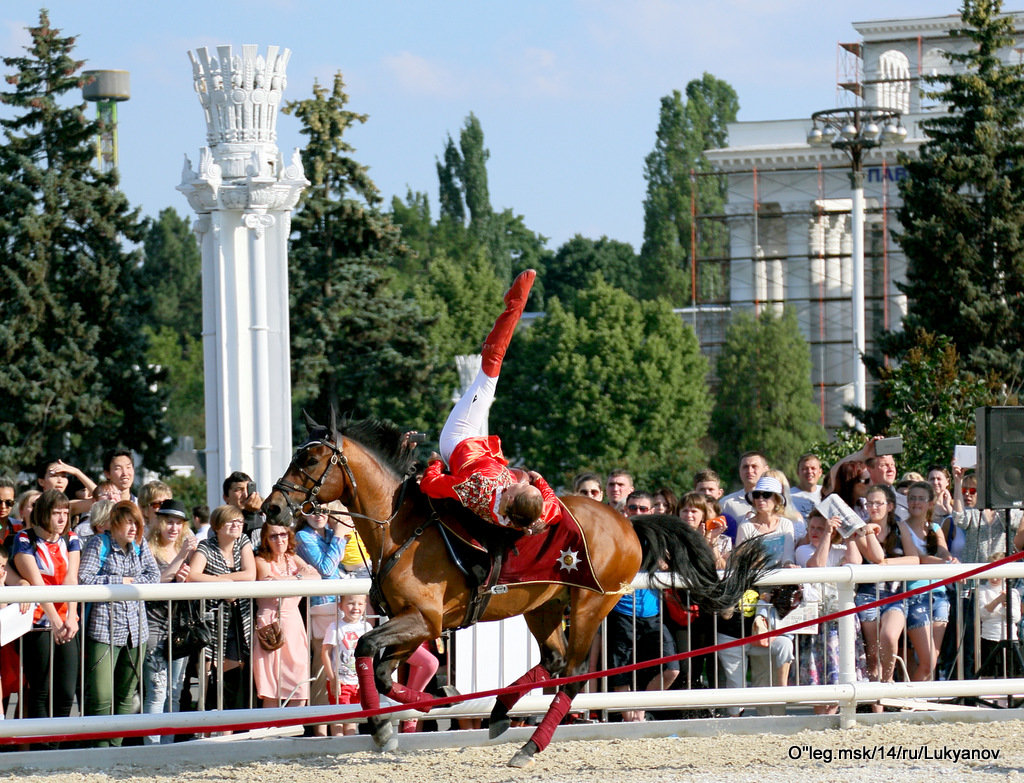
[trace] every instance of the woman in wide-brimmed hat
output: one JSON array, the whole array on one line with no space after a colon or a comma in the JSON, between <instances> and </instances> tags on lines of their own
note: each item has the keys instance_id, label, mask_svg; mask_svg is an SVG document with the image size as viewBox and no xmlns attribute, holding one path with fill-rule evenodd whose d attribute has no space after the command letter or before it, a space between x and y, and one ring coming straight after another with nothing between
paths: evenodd
<instances>
[{"instance_id":1,"label":"woman in wide-brimmed hat","mask_svg":"<svg viewBox=\"0 0 1024 783\"><path fill-rule=\"evenodd\" d=\"M783 487L777 479L770 476L762 476L754 487L747 495L747 500L754 509L739 527L736 536L737 546L748 538L763 536L762 541L770 563L778 567L792 566L794 557L795 533L792 521L783 515L786 503Z\"/></svg>"}]
</instances>

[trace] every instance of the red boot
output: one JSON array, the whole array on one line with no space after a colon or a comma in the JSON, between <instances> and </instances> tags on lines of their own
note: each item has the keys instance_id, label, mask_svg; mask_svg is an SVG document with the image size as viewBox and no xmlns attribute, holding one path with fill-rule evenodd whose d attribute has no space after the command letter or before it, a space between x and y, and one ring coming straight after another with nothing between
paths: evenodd
<instances>
[{"instance_id":1,"label":"red boot","mask_svg":"<svg viewBox=\"0 0 1024 783\"><path fill-rule=\"evenodd\" d=\"M504 298L506 309L499 317L483 345L481 352L482 361L481 369L489 377L498 377L504 356L525 306L536 274L535 270L529 269L518 275Z\"/></svg>"}]
</instances>

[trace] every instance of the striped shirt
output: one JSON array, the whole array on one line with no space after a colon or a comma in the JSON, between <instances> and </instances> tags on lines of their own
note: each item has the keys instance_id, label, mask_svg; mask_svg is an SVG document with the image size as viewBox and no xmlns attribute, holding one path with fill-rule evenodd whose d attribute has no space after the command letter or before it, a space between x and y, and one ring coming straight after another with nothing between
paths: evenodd
<instances>
[{"instance_id":1,"label":"striped shirt","mask_svg":"<svg viewBox=\"0 0 1024 783\"><path fill-rule=\"evenodd\" d=\"M196 551L203 553L207 560L203 573L216 576L242 571L242 554L245 549L252 549L250 540L245 534L234 542L232 553L232 563L228 565L219 546L215 533L211 531L212 538L208 538L199 542ZM244 647L237 650L241 661L243 651L246 655L251 648L251 625L252 603L251 599L246 598L234 601L239 611L242 631L244 636ZM230 605L227 601L222 600L218 602L226 611ZM234 629L228 624L227 629L229 636L234 633Z\"/></svg>"}]
</instances>

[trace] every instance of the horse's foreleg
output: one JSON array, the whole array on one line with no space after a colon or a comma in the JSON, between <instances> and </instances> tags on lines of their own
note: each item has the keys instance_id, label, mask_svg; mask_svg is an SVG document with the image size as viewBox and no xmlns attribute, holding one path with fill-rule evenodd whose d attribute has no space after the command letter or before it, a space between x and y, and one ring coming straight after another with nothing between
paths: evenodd
<instances>
[{"instance_id":1,"label":"horse's foreleg","mask_svg":"<svg viewBox=\"0 0 1024 783\"><path fill-rule=\"evenodd\" d=\"M380 693L402 703L411 703L429 698L426 694L412 690L393 681L391 675L396 665L424 641L431 637L431 630L422 615L410 609L363 635L357 644L355 652L357 675L359 679L360 698L363 709L376 710L380 708ZM392 750L398 745L390 720L385 716L374 715L367 719L375 742L383 750ZM389 655L378 657L378 653L386 649Z\"/></svg>"}]
</instances>

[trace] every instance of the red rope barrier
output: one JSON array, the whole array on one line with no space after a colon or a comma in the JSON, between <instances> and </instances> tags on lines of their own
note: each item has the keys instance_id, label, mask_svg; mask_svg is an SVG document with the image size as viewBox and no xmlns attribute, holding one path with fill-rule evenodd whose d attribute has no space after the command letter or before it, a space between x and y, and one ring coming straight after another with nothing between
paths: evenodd
<instances>
[{"instance_id":1,"label":"red rope barrier","mask_svg":"<svg viewBox=\"0 0 1024 783\"><path fill-rule=\"evenodd\" d=\"M649 668L668 663L705 655L775 637L878 607L964 580L992 569L1024 558L1024 550L994 562L981 565L962 573L859 606L855 606L779 629L660 658L635 663L601 671L550 679L543 683L543 687L558 686ZM411 704L401 704L369 710L332 713L316 719L315 723L332 723L351 722L379 715L385 715L410 709L426 712L431 709L474 699L496 697L510 693L527 692L538 686L533 682L521 685L431 699ZM103 739L192 733L199 727L160 727L156 728L95 732L84 732L55 735L0 737L0 745L31 743L50 743L91 739ZM202 727L203 732L245 731L262 728L299 726L312 723L309 717L225 723Z\"/></svg>"}]
</instances>

